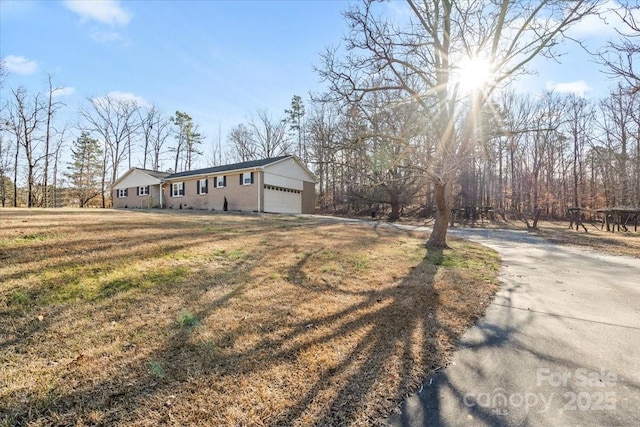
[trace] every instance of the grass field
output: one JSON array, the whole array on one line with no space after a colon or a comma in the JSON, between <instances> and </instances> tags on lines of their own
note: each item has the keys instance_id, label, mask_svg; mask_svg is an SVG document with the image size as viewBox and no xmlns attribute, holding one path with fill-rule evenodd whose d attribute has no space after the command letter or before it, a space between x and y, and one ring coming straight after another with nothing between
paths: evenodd
<instances>
[{"instance_id":1,"label":"grass field","mask_svg":"<svg viewBox=\"0 0 640 427\"><path fill-rule=\"evenodd\" d=\"M0 218L0 425L302 425L375 425L433 371L447 364L458 336L481 316L497 288L498 259L495 253L476 244L450 239L453 251L427 252L421 245L427 236L390 229L287 216L227 215L220 213L154 211L1 209Z\"/></svg>"},{"instance_id":2,"label":"grass field","mask_svg":"<svg viewBox=\"0 0 640 427\"><path fill-rule=\"evenodd\" d=\"M640 231L636 232L632 228L627 232L617 232L613 233L601 230L599 225L585 224L587 232L581 228L577 231L568 228L568 222L546 221L540 223L538 234L552 242L560 244L584 247L604 253L619 255L625 255L640 258Z\"/></svg>"},{"instance_id":3,"label":"grass field","mask_svg":"<svg viewBox=\"0 0 640 427\"><path fill-rule=\"evenodd\" d=\"M618 231L614 233L601 230L601 224L597 222L593 223L585 223L586 233L582 227L578 231L569 228L569 221L559 221L539 220L538 230L529 230L532 234L537 235L551 242L562 245L568 245L582 247L607 254L630 256L640 258L640 230L635 231L632 224L627 231ZM469 228L527 230L525 223L521 221L512 221L508 222L498 221L486 221L482 223L478 222L474 227L469 225L461 226L456 224L456 227ZM417 220L405 217L401 222L408 225L425 226L433 226L433 220Z\"/></svg>"}]
</instances>

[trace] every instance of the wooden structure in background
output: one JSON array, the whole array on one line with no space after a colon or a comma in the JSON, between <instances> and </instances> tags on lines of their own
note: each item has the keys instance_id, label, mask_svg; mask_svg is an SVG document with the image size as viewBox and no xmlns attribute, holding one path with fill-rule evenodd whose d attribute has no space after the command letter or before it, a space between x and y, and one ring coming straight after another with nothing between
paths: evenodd
<instances>
[{"instance_id":1,"label":"wooden structure in background","mask_svg":"<svg viewBox=\"0 0 640 427\"><path fill-rule=\"evenodd\" d=\"M450 224L452 226L456 223L465 224L471 222L474 226L479 219L482 225L486 219L486 221L495 221L494 210L491 206L463 206L465 207L455 208L451 209Z\"/></svg>"},{"instance_id":2,"label":"wooden structure in background","mask_svg":"<svg viewBox=\"0 0 640 427\"><path fill-rule=\"evenodd\" d=\"M579 208L573 207L575 208L569 208L567 209L570 222L569 228L573 229L574 223L577 231L581 225L585 232L589 232L585 226L582 221L582 212L594 213L594 211L589 209L583 208Z\"/></svg>"},{"instance_id":3,"label":"wooden structure in background","mask_svg":"<svg viewBox=\"0 0 640 427\"><path fill-rule=\"evenodd\" d=\"M606 226L606 230L615 233L616 227L618 232L623 231L629 231L629 227L633 224L634 231L638 232L638 224L640 213L640 208L603 208L596 211L603 215L601 230Z\"/></svg>"}]
</instances>

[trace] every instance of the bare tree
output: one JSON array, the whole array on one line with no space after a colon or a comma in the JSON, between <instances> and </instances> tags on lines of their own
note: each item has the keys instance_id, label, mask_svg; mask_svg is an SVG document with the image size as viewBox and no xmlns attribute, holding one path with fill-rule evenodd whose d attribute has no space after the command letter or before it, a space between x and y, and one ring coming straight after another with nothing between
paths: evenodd
<instances>
[{"instance_id":1,"label":"bare tree","mask_svg":"<svg viewBox=\"0 0 640 427\"><path fill-rule=\"evenodd\" d=\"M258 157L269 158L279 156L285 154L289 148L289 144L287 139L286 124L286 120L279 120L275 119L265 110L260 110L257 114L257 119L253 118L249 120L248 126L251 132L251 141L254 147L255 153Z\"/></svg>"},{"instance_id":2,"label":"bare tree","mask_svg":"<svg viewBox=\"0 0 640 427\"><path fill-rule=\"evenodd\" d=\"M164 116L160 110L154 104L150 107L141 107L138 111L141 132L143 140L143 156L142 167L146 169L148 164L155 171L159 170L161 159L167 139L171 133L171 118Z\"/></svg>"},{"instance_id":3,"label":"bare tree","mask_svg":"<svg viewBox=\"0 0 640 427\"><path fill-rule=\"evenodd\" d=\"M209 166L215 166L224 164L226 156L223 149L222 144L222 133L221 126L219 123L218 130L218 134L216 138L211 137L210 151L208 157L207 162Z\"/></svg>"},{"instance_id":4,"label":"bare tree","mask_svg":"<svg viewBox=\"0 0 640 427\"><path fill-rule=\"evenodd\" d=\"M56 130L57 141L54 147L53 154L53 174L52 178L53 190L53 198L54 196L53 204L54 208L59 206L57 198L59 181L58 180L58 174L59 164L62 156L64 143L65 141L65 136L68 130L67 125L66 125L61 129Z\"/></svg>"},{"instance_id":5,"label":"bare tree","mask_svg":"<svg viewBox=\"0 0 640 427\"><path fill-rule=\"evenodd\" d=\"M634 197L632 193L633 187L633 180L630 171L630 156L634 141L640 139L639 130L634 127L634 118L638 113L638 94L629 94L620 84L609 96L601 101L600 107L601 113L599 126L602 132L600 143L604 150L600 150L600 154L605 156L608 161L604 167L611 169L606 173L610 178L608 183L613 191L610 203L619 206L627 206L631 204Z\"/></svg>"},{"instance_id":6,"label":"bare tree","mask_svg":"<svg viewBox=\"0 0 640 427\"><path fill-rule=\"evenodd\" d=\"M636 67L640 54L640 45L637 43L640 38L640 23L638 19L640 8L639 4L632 5L628 4L621 4L621 10L613 10L620 20L622 25L616 28L620 38L616 41L610 41L605 49L598 53L599 60L608 68L608 73L617 78L622 78L633 93L640 91L640 74Z\"/></svg>"},{"instance_id":7,"label":"bare tree","mask_svg":"<svg viewBox=\"0 0 640 427\"><path fill-rule=\"evenodd\" d=\"M49 191L48 187L49 177L50 154L52 135L52 123L53 117L58 109L64 105L60 102L53 102L54 93L62 89L59 87L53 88L52 75L48 73L48 94L46 112L45 139L44 168L42 180L43 186L43 207L49 207L50 203L49 198Z\"/></svg>"},{"instance_id":8,"label":"bare tree","mask_svg":"<svg viewBox=\"0 0 640 427\"><path fill-rule=\"evenodd\" d=\"M0 205L5 208L10 195L8 187L10 183L9 174L11 171L11 159L10 155L12 147L2 131L3 126L0 130Z\"/></svg>"},{"instance_id":9,"label":"bare tree","mask_svg":"<svg viewBox=\"0 0 640 427\"><path fill-rule=\"evenodd\" d=\"M85 130L98 134L104 146L101 184L102 196L102 208L106 207L106 199L107 183L106 179L107 171L110 171L110 185L117 179L121 163L131 157L131 140L140 125L138 111L139 107L135 101L118 99L108 95L106 96L89 99L89 106L80 110L80 116L86 121L86 126L80 126Z\"/></svg>"},{"instance_id":10,"label":"bare tree","mask_svg":"<svg viewBox=\"0 0 640 427\"><path fill-rule=\"evenodd\" d=\"M236 159L241 162L252 160L256 158L255 148L252 142L253 138L251 130L244 124L239 124L231 129L227 137L228 141L231 143L233 152L231 157Z\"/></svg>"},{"instance_id":11,"label":"bare tree","mask_svg":"<svg viewBox=\"0 0 640 427\"><path fill-rule=\"evenodd\" d=\"M535 2L504 0L491 2L479 1L458 3L448 0L417 1L408 0L409 22L405 25L392 23L378 16L378 3L366 1L360 6L352 7L345 15L351 30L345 40L348 53L341 58L337 49L329 49L325 52L320 73L329 83L333 95L356 102L369 92L376 91L400 90L422 108L423 114L431 120L430 128L438 142L432 164L423 170L432 181L435 189L436 219L427 247L439 248L446 247L446 236L452 204L452 184L460 163L473 148L476 141L478 113L489 100L495 89L513 76L523 72L525 65L540 55L553 55L552 48L563 31L595 7L583 0L568 2L550 0ZM461 76L470 72L483 73L482 80L470 93L463 90ZM373 74L383 74L383 80L368 78Z\"/></svg>"},{"instance_id":12,"label":"bare tree","mask_svg":"<svg viewBox=\"0 0 640 427\"><path fill-rule=\"evenodd\" d=\"M16 140L16 153L14 167L14 191L17 196L17 181L19 150L21 145L24 150L26 159L27 175L27 206L32 207L36 205L35 188L35 175L38 164L44 157L40 149L40 140L38 132L45 119L43 116L46 109L40 98L39 92L30 99L25 88L21 87L16 90L12 90L13 98L13 104L10 112L11 122L11 128Z\"/></svg>"},{"instance_id":13,"label":"bare tree","mask_svg":"<svg viewBox=\"0 0 640 427\"><path fill-rule=\"evenodd\" d=\"M171 133L171 122L169 118L159 113L154 117L155 121L153 125L153 136L151 140L152 164L152 170L158 171L160 167L161 157L165 152L164 148L168 138Z\"/></svg>"},{"instance_id":14,"label":"bare tree","mask_svg":"<svg viewBox=\"0 0 640 427\"><path fill-rule=\"evenodd\" d=\"M137 110L143 142L143 155L142 168L146 169L148 160L151 155L151 143L154 123L158 114L157 106L153 105L150 107L142 107Z\"/></svg>"},{"instance_id":15,"label":"bare tree","mask_svg":"<svg viewBox=\"0 0 640 427\"><path fill-rule=\"evenodd\" d=\"M584 193L584 164L585 148L592 133L592 124L595 118L595 112L592 105L587 99L573 95L569 97L567 129L569 136L573 143L573 159L572 163L573 175L573 206L577 208L583 207Z\"/></svg>"},{"instance_id":16,"label":"bare tree","mask_svg":"<svg viewBox=\"0 0 640 427\"><path fill-rule=\"evenodd\" d=\"M310 154L309 160L318 178L319 200L321 209L326 209L333 205L335 190L335 179L334 181L336 163L335 158L340 132L339 123L339 114L336 108L332 104L324 103L316 103L310 113L310 117L307 122L307 138L309 142Z\"/></svg>"}]
</instances>

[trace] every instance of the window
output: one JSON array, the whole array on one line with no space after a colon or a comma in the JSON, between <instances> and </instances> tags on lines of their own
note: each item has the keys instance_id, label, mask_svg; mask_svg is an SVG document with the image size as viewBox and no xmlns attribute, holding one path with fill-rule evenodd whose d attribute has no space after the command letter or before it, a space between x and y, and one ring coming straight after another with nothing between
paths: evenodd
<instances>
[{"instance_id":1,"label":"window","mask_svg":"<svg viewBox=\"0 0 640 427\"><path fill-rule=\"evenodd\" d=\"M208 192L208 180L206 179L201 179L197 181L197 194L202 195L207 194Z\"/></svg>"},{"instance_id":2,"label":"window","mask_svg":"<svg viewBox=\"0 0 640 427\"><path fill-rule=\"evenodd\" d=\"M137 195L140 196L144 196L149 195L150 187L151 186L139 186L141 187L137 187Z\"/></svg>"},{"instance_id":3,"label":"window","mask_svg":"<svg viewBox=\"0 0 640 427\"><path fill-rule=\"evenodd\" d=\"M245 173L241 173L240 176L240 185L248 185L253 184L254 180L254 173L252 172L247 172Z\"/></svg>"},{"instance_id":4,"label":"window","mask_svg":"<svg viewBox=\"0 0 640 427\"><path fill-rule=\"evenodd\" d=\"M214 187L218 188L222 188L226 187L226 176L221 176L223 177L214 177Z\"/></svg>"},{"instance_id":5,"label":"window","mask_svg":"<svg viewBox=\"0 0 640 427\"><path fill-rule=\"evenodd\" d=\"M185 192L184 191L184 182L180 182L178 183L173 183L171 189L171 197L179 197L184 196Z\"/></svg>"},{"instance_id":6,"label":"window","mask_svg":"<svg viewBox=\"0 0 640 427\"><path fill-rule=\"evenodd\" d=\"M128 189L126 188L124 189L118 189L117 192L117 197L120 198L126 198L128 195Z\"/></svg>"}]
</instances>

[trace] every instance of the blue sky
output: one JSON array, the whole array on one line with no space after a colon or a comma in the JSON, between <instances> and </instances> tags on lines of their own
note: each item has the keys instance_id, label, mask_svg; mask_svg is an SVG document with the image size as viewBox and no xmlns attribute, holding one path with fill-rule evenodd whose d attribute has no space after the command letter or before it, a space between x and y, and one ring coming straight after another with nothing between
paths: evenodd
<instances>
[{"instance_id":1,"label":"blue sky","mask_svg":"<svg viewBox=\"0 0 640 427\"><path fill-rule=\"evenodd\" d=\"M169 116L178 110L189 113L201 127L208 141L216 137L221 126L223 143L230 127L245 121L259 109L268 109L276 118L288 107L293 94L306 98L308 93L322 88L313 67L319 63L318 54L328 45L340 43L342 34L347 31L341 12L350 4L346 0L222 1L207 0L191 1L107 1L100 3L86 1L72 2L50 0L28 1L0 0L0 53L10 73L5 82L4 99L8 89L23 85L30 89L45 91L47 74L52 72L55 85L64 88L57 99L67 104L66 113L71 118L86 99L107 94L138 99L141 103L154 103ZM581 49L573 44L560 47L566 53L560 65L542 58L532 65L539 75L524 78L518 86L523 90L538 91L553 87L561 91L575 91L589 97L603 96L614 83L606 77ZM606 24L595 18L581 24L572 31L572 35L585 39L593 48L615 35L615 20ZM396 2L388 5L389 14L397 13L405 4ZM608 5L616 8L616 3L611 0Z\"/></svg>"},{"instance_id":2,"label":"blue sky","mask_svg":"<svg viewBox=\"0 0 640 427\"><path fill-rule=\"evenodd\" d=\"M220 123L225 140L227 128L246 120L259 109L269 109L275 117L285 112L293 95L307 96L309 91L319 89L319 77L312 71L325 45L339 42L344 27L340 11L348 4L343 1L145 1L111 2L100 9L90 2L76 4L58 1L9 1L1 0L0 56L11 59L4 91L19 85L44 91L48 72L53 73L55 85L68 88L59 97L73 113L85 99L112 93L156 104L168 115L178 110L189 113L209 137L217 137Z\"/></svg>"}]
</instances>

